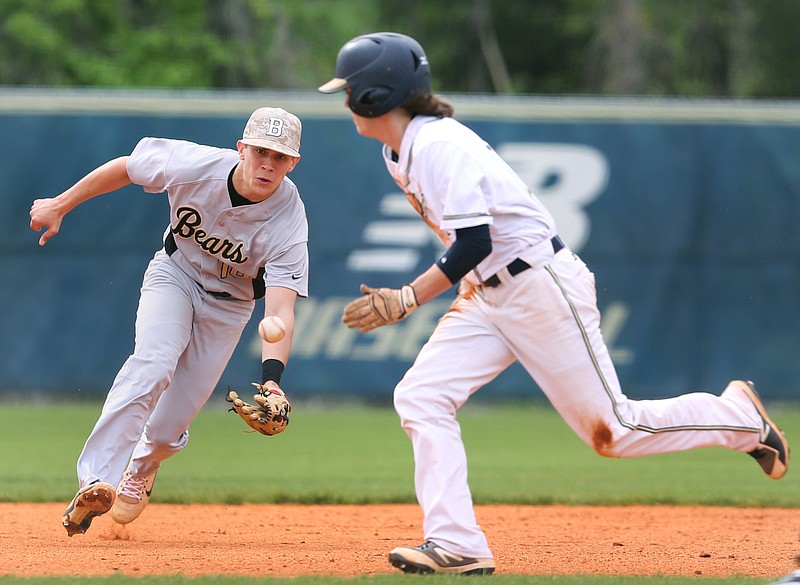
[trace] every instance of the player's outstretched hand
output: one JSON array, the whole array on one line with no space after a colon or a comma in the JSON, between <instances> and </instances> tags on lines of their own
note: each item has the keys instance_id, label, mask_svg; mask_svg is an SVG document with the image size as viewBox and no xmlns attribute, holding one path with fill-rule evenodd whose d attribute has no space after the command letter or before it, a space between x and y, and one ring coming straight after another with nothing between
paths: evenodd
<instances>
[{"instance_id":1,"label":"player's outstretched hand","mask_svg":"<svg viewBox=\"0 0 800 585\"><path fill-rule=\"evenodd\" d=\"M33 202L30 212L30 228L39 233L45 227L45 231L41 236L39 240L39 245L43 246L48 240L59 232L63 217L63 213L58 209L56 200L52 198L47 199L38 199Z\"/></svg>"},{"instance_id":2,"label":"player's outstretched hand","mask_svg":"<svg viewBox=\"0 0 800 585\"><path fill-rule=\"evenodd\" d=\"M358 329L362 334L384 325L391 324L404 319L419 306L414 289L411 285L404 285L400 289L382 288L371 288L363 284L359 287L363 295L345 306L342 320L350 329Z\"/></svg>"}]
</instances>

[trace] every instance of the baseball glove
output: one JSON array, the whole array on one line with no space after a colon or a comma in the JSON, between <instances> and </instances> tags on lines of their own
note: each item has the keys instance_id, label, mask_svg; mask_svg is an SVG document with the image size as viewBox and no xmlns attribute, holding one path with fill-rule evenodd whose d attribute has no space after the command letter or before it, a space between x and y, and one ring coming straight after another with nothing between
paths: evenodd
<instances>
[{"instance_id":1,"label":"baseball glove","mask_svg":"<svg viewBox=\"0 0 800 585\"><path fill-rule=\"evenodd\" d=\"M229 409L239 415L252 430L268 436L279 434L288 426L291 406L283 391L274 383L269 386L253 383L259 392L252 397L257 404L253 405L243 401L235 391L230 390L226 398L233 406Z\"/></svg>"}]
</instances>

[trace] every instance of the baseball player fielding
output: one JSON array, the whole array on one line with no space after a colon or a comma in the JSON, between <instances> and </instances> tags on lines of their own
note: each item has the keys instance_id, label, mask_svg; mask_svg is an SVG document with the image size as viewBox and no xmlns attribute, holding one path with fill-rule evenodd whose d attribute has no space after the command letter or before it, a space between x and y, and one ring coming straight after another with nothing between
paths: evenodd
<instances>
[{"instance_id":1,"label":"baseball player fielding","mask_svg":"<svg viewBox=\"0 0 800 585\"><path fill-rule=\"evenodd\" d=\"M281 318L277 316L268 316L261 320L258 327L260 337L265 341L269 343L275 343L281 340L285 334L285 325Z\"/></svg>"}]
</instances>

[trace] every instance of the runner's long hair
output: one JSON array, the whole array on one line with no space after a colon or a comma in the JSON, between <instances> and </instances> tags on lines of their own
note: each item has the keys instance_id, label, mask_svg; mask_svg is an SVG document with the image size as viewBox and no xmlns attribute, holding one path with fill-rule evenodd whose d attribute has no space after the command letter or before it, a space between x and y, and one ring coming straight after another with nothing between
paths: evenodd
<instances>
[{"instance_id":1,"label":"runner's long hair","mask_svg":"<svg viewBox=\"0 0 800 585\"><path fill-rule=\"evenodd\" d=\"M431 94L414 94L409 99L402 107L413 116L418 115L441 117L453 117L454 113L454 107L446 100L437 95Z\"/></svg>"}]
</instances>

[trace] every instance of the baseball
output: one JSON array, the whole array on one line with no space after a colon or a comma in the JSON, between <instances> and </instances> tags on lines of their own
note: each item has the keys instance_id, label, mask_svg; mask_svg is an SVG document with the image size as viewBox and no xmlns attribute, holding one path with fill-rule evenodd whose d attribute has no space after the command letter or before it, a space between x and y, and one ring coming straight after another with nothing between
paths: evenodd
<instances>
[{"instance_id":1,"label":"baseball","mask_svg":"<svg viewBox=\"0 0 800 585\"><path fill-rule=\"evenodd\" d=\"M265 341L271 343L275 343L281 340L285 334L285 325L281 318L277 316L268 316L261 320L258 327L260 337Z\"/></svg>"}]
</instances>

